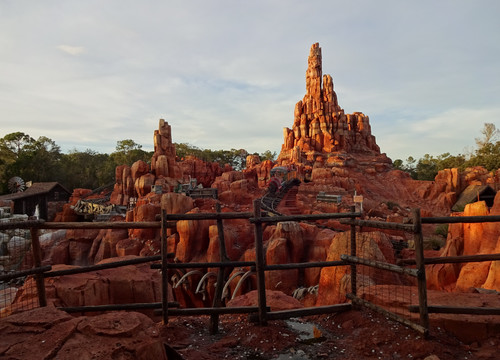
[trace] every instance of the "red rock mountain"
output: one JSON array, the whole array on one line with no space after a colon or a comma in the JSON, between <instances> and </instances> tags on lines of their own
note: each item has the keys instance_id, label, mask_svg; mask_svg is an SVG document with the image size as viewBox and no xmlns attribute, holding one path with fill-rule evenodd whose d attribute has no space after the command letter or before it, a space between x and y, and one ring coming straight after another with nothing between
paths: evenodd
<instances>
[{"instance_id":1,"label":"red rock mountain","mask_svg":"<svg viewBox=\"0 0 500 360\"><path fill-rule=\"evenodd\" d=\"M316 43L311 47L308 59L308 67L306 73L306 95L295 105L294 118L292 129L284 128L284 141L277 163L285 164L296 163L294 164L313 165L319 157L328 158L336 154L362 153L374 156L380 155L380 150L376 143L375 138L372 134L368 116L358 112L351 114L345 114L343 109L339 106L331 75L322 75L322 57L320 45Z\"/></svg>"}]
</instances>

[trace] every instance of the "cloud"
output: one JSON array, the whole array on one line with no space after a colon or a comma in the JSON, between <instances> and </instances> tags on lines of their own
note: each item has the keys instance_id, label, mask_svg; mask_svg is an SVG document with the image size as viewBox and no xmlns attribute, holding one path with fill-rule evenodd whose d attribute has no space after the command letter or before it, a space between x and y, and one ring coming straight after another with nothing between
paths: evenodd
<instances>
[{"instance_id":1,"label":"cloud","mask_svg":"<svg viewBox=\"0 0 500 360\"><path fill-rule=\"evenodd\" d=\"M456 153L474 142L484 122L495 122L499 128L498 95L500 91L500 43L494 35L500 33L500 22L496 21L500 2L486 0L478 6L467 1L454 1L452 6L426 1L404 5L397 1L382 0L375 5L371 1L339 2L290 0L284 12L282 2L258 0L247 2L216 0L209 2L198 0L175 3L154 1L132 2L123 8L120 1L57 2L51 6L34 0L0 3L0 138L9 132L22 131L34 137L44 135L62 145L63 151L74 146L112 152L118 140L131 138L146 148L152 148L152 135L162 117L171 124L173 140L211 149L244 148L251 151L279 150L283 140L282 128L292 126L294 104L304 96L308 52L312 43L319 42L323 52L323 72L332 75L340 106L348 113L361 111L370 117L372 130L382 151L392 158L417 157L426 152L435 155L448 151Z\"/></svg>"},{"instance_id":2,"label":"cloud","mask_svg":"<svg viewBox=\"0 0 500 360\"><path fill-rule=\"evenodd\" d=\"M375 133L377 137L377 142L383 152L386 152L391 158L391 154L403 159L409 156L420 159L425 153L436 156L448 152L454 155L467 152L475 145L475 138L480 137L484 124L490 122L496 123L500 116L500 107L474 108L467 108L457 107L437 113L431 114L415 110L410 118L401 118L395 121L389 126L385 126Z\"/></svg>"},{"instance_id":3,"label":"cloud","mask_svg":"<svg viewBox=\"0 0 500 360\"><path fill-rule=\"evenodd\" d=\"M76 56L81 54L85 52L85 48L81 46L74 46L64 45L60 45L56 47L63 52L73 56Z\"/></svg>"}]
</instances>

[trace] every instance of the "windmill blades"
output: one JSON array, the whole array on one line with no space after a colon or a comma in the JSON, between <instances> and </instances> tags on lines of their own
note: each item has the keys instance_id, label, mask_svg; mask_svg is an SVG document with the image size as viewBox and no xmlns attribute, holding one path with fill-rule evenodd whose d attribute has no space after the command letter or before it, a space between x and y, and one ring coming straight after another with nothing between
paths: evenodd
<instances>
[{"instance_id":1,"label":"windmill blades","mask_svg":"<svg viewBox=\"0 0 500 360\"><path fill-rule=\"evenodd\" d=\"M8 184L8 188L11 193L15 193L24 191L25 189L25 184L24 180L20 177L18 176L16 176L9 179Z\"/></svg>"}]
</instances>

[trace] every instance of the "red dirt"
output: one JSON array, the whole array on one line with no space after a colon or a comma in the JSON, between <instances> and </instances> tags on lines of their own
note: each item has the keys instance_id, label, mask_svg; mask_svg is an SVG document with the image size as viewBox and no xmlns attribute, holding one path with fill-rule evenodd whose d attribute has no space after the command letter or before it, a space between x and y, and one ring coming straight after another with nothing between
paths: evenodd
<instances>
[{"instance_id":1,"label":"red dirt","mask_svg":"<svg viewBox=\"0 0 500 360\"><path fill-rule=\"evenodd\" d=\"M247 315L224 315L220 317L219 333L214 335L209 334L209 317L171 317L167 325L155 322L142 314L134 312L111 312L97 316L83 316L73 317L52 307L40 308L9 316L0 320L0 359L19 360L52 359L151 359L190 360L242 359L249 360L280 359L309 360L314 359L423 359L429 360L464 359L496 359L500 341L499 333L483 341L465 345L443 329L435 326L431 327L429 336L426 340L419 333L399 323L393 322L378 314L363 310L353 310L341 313L281 321L269 321L268 326L259 326L248 321Z\"/></svg>"},{"instance_id":2,"label":"red dirt","mask_svg":"<svg viewBox=\"0 0 500 360\"><path fill-rule=\"evenodd\" d=\"M263 327L249 323L245 316L222 316L218 334L210 335L208 329L209 317L191 318L174 318L160 329L165 342L178 351L184 359L194 359L207 360L228 358L233 359L359 359L451 359L497 359L497 351L500 344L500 334L481 343L465 344L438 327L431 328L431 335L426 339L415 331L399 323L391 321L376 313L355 310L337 314L308 317L297 321L314 324L313 335L306 339L301 339L300 334L289 327L285 321L270 321L268 325Z\"/></svg>"}]
</instances>

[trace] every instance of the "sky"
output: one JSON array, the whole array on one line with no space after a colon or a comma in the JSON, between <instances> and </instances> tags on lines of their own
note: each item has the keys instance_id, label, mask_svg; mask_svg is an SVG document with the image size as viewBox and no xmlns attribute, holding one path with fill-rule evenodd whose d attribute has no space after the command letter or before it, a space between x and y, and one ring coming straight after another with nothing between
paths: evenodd
<instances>
[{"instance_id":1,"label":"sky","mask_svg":"<svg viewBox=\"0 0 500 360\"><path fill-rule=\"evenodd\" d=\"M283 127L292 127L294 106L305 94L305 74L309 49L313 43L319 42L323 58L323 74L331 74L340 106L348 113L360 111L369 116L373 135L381 149L392 159L420 158L425 154L436 156L447 152L454 154L472 152L485 122L500 128L500 1L424 0L335 1L259 0L136 1L124 0L0 0L0 137L19 130L35 138L45 136L55 141L63 152L92 150L111 154L120 140L132 139L146 150L153 150L153 133L162 117L171 125L173 142L186 143L205 149L245 149L249 152L280 151L283 140Z\"/></svg>"}]
</instances>

